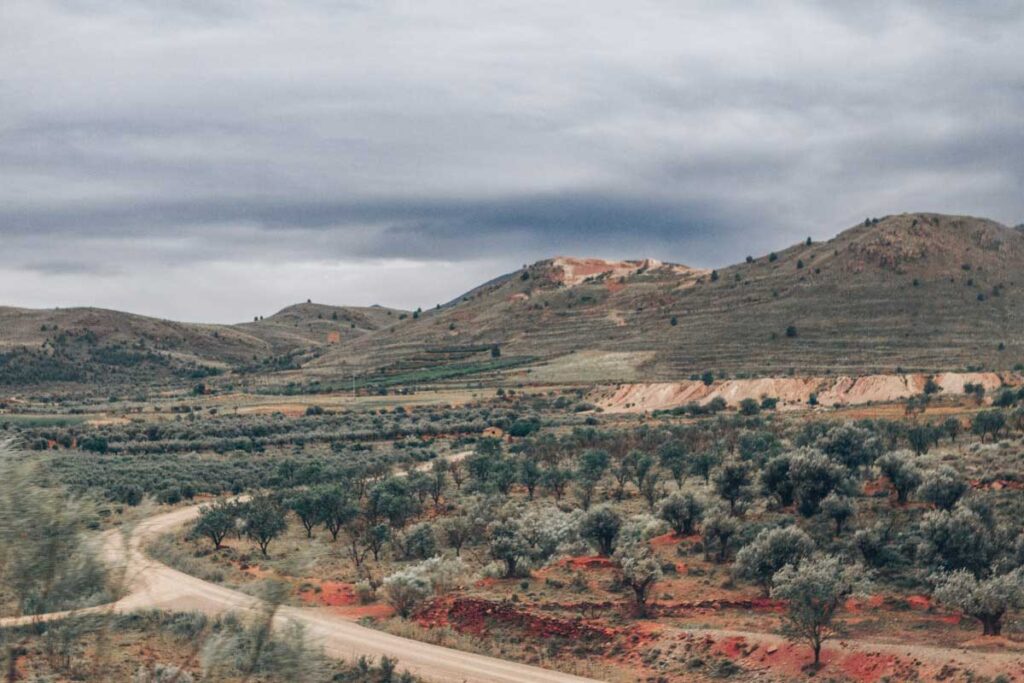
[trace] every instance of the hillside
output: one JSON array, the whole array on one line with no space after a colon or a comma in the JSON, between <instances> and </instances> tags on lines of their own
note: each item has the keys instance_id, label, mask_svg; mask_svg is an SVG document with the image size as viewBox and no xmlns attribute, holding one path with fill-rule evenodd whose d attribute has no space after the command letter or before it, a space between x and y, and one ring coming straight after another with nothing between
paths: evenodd
<instances>
[{"instance_id":1,"label":"hillside","mask_svg":"<svg viewBox=\"0 0 1024 683\"><path fill-rule=\"evenodd\" d=\"M471 291L443 308L330 349L306 368L315 375L329 377L335 366L355 364L367 373L397 373L441 363L483 361L489 348L498 345L503 358L520 358L532 364L531 377L548 381L674 379L709 370L728 374L861 373L970 368L1008 369L1024 359L1021 276L1024 271L1024 234L986 219L928 214L904 214L863 222L825 242L802 243L711 272L652 261L622 262L558 258L540 262Z\"/></svg>"},{"instance_id":2,"label":"hillside","mask_svg":"<svg viewBox=\"0 0 1024 683\"><path fill-rule=\"evenodd\" d=\"M100 309L31 310L0 308L0 382L8 385L65 382L190 380L214 372L241 372L271 384L352 381L353 372L367 385L419 384L453 378L549 382L656 381L684 379L708 371L732 376L843 375L973 369L1008 370L1024 361L1024 291L1024 232L983 219L931 214L905 214L866 221L824 242L805 242L713 271L650 260L624 261L555 257L491 280L437 309L416 314L379 307L340 307L309 303L293 305L267 318L238 325L204 325L172 322Z\"/></svg>"},{"instance_id":3,"label":"hillside","mask_svg":"<svg viewBox=\"0 0 1024 683\"><path fill-rule=\"evenodd\" d=\"M270 349L265 342L229 326L181 323L97 308L79 308L36 310L0 307L0 386L15 386L45 384L104 384L157 383L195 379L224 371L237 364L268 353Z\"/></svg>"}]
</instances>

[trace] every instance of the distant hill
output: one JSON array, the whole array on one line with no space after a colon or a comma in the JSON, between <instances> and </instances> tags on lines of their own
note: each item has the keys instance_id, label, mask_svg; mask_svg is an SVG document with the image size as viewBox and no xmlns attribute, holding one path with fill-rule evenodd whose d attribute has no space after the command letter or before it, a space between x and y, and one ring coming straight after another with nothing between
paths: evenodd
<instances>
[{"instance_id":1,"label":"distant hill","mask_svg":"<svg viewBox=\"0 0 1024 683\"><path fill-rule=\"evenodd\" d=\"M191 381L231 371L266 372L297 367L316 356L320 349L376 330L408 313L381 307L337 307L308 303L291 306L265 319L239 325L181 323L97 308L77 308L40 310L0 307L0 386L84 384L113 385Z\"/></svg>"},{"instance_id":2,"label":"distant hill","mask_svg":"<svg viewBox=\"0 0 1024 683\"><path fill-rule=\"evenodd\" d=\"M268 318L238 325L195 325L95 309L43 311L0 309L0 385L30 376L12 369L26 365L46 381L89 381L103 375L119 376L136 361L147 371L133 373L139 380L199 377L208 369L263 375L268 382L330 382L360 374L366 384L420 383L452 378L506 376L515 381L585 382L678 379L709 371L720 375L855 374L972 369L1008 370L1024 360L1024 232L985 219L917 213L867 220L824 242L803 242L771 254L750 255L737 264L710 271L650 260L624 261L555 257L499 277L434 310L414 313L378 307L338 307L309 303L289 307ZM47 362L58 368L47 377Z\"/></svg>"},{"instance_id":3,"label":"distant hill","mask_svg":"<svg viewBox=\"0 0 1024 683\"><path fill-rule=\"evenodd\" d=\"M410 314L409 312L379 306L363 307L333 306L308 302L290 306L267 318L234 326L268 343L275 353L287 353L301 347L313 347L350 341L355 338L381 329Z\"/></svg>"}]
</instances>

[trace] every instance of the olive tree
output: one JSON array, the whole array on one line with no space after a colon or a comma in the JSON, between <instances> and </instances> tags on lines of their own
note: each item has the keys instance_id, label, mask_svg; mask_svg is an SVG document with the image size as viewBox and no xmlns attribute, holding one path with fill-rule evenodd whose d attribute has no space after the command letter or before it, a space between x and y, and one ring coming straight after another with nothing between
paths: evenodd
<instances>
[{"instance_id":1,"label":"olive tree","mask_svg":"<svg viewBox=\"0 0 1024 683\"><path fill-rule=\"evenodd\" d=\"M190 538L204 537L209 539L213 545L215 550L220 550L225 537L236 528L237 513L235 504L225 502L216 502L210 505L201 507L197 518L190 531Z\"/></svg>"},{"instance_id":2,"label":"olive tree","mask_svg":"<svg viewBox=\"0 0 1024 683\"><path fill-rule=\"evenodd\" d=\"M316 499L317 519L328 531L332 537L332 541L336 541L341 529L352 521L359 513L359 508L344 489L339 486L319 488L315 493Z\"/></svg>"},{"instance_id":3,"label":"olive tree","mask_svg":"<svg viewBox=\"0 0 1024 683\"><path fill-rule=\"evenodd\" d=\"M260 496L252 499L244 506L242 518L246 535L258 545L263 555L267 556L270 542L281 535L287 529L287 521L283 510L269 496Z\"/></svg>"},{"instance_id":4,"label":"olive tree","mask_svg":"<svg viewBox=\"0 0 1024 683\"><path fill-rule=\"evenodd\" d=\"M759 477L760 488L762 493L773 500L779 507L787 507L793 504L793 484L789 472L791 458L789 454L783 453L768 459L762 468Z\"/></svg>"},{"instance_id":5,"label":"olive tree","mask_svg":"<svg viewBox=\"0 0 1024 683\"><path fill-rule=\"evenodd\" d=\"M793 499L801 516L810 517L818 512L821 502L832 492L843 489L848 481L849 473L846 467L834 461L819 451L812 449L802 449L791 454L789 468L789 474L793 489Z\"/></svg>"},{"instance_id":6,"label":"olive tree","mask_svg":"<svg viewBox=\"0 0 1024 683\"><path fill-rule=\"evenodd\" d=\"M681 487L687 473L687 452L684 443L680 440L674 439L664 443L659 449L658 454L661 467L670 472L676 483L677 487Z\"/></svg>"},{"instance_id":7,"label":"olive tree","mask_svg":"<svg viewBox=\"0 0 1024 683\"><path fill-rule=\"evenodd\" d=\"M910 492L916 489L921 484L923 477L921 472L915 461L915 456L907 450L890 452L878 459L877 463L882 473L891 483L897 494L897 503L902 504L906 503Z\"/></svg>"},{"instance_id":8,"label":"olive tree","mask_svg":"<svg viewBox=\"0 0 1024 683\"><path fill-rule=\"evenodd\" d=\"M517 576L521 564L529 559L530 547L517 520L513 519L495 521L487 527L487 540L491 555L494 559L504 564L504 578L510 578Z\"/></svg>"},{"instance_id":9,"label":"olive tree","mask_svg":"<svg viewBox=\"0 0 1024 683\"><path fill-rule=\"evenodd\" d=\"M677 491L662 499L658 506L658 516L670 525L674 533L678 536L693 535L696 523L700 521L703 514L704 504L693 493Z\"/></svg>"},{"instance_id":10,"label":"olive tree","mask_svg":"<svg viewBox=\"0 0 1024 683\"><path fill-rule=\"evenodd\" d=\"M580 533L582 537L594 543L600 556L610 556L615 548L615 542L622 525L622 518L616 510L608 505L602 505L589 511L582 519L580 526Z\"/></svg>"},{"instance_id":11,"label":"olive tree","mask_svg":"<svg viewBox=\"0 0 1024 683\"><path fill-rule=\"evenodd\" d=\"M711 559L712 550L716 550L715 560L720 563L725 562L732 548L732 542L739 530L739 525L735 518L725 511L716 507L705 515L702 525L702 539L706 559Z\"/></svg>"},{"instance_id":12,"label":"olive tree","mask_svg":"<svg viewBox=\"0 0 1024 683\"><path fill-rule=\"evenodd\" d=\"M468 516L464 515L454 515L442 519L439 524L439 529L441 537L446 545L450 548L454 550L457 556L461 556L461 550L466 543L470 541L473 536L475 531L474 526Z\"/></svg>"},{"instance_id":13,"label":"olive tree","mask_svg":"<svg viewBox=\"0 0 1024 683\"><path fill-rule=\"evenodd\" d=\"M773 598L786 601L787 607L784 618L783 631L791 640L808 643L813 651L815 667L819 666L822 643L836 635L839 627L835 622L835 613L849 596L860 589L862 583L863 569L856 565L845 564L837 556L823 556L802 561L799 566L789 565L782 568L773 579L774 586L771 592Z\"/></svg>"},{"instance_id":14,"label":"olive tree","mask_svg":"<svg viewBox=\"0 0 1024 683\"><path fill-rule=\"evenodd\" d=\"M775 574L786 565L797 566L815 551L815 543L808 534L795 526L763 530L748 544L739 550L733 568L735 575L739 578L759 585L765 596L770 595Z\"/></svg>"},{"instance_id":15,"label":"olive tree","mask_svg":"<svg viewBox=\"0 0 1024 683\"><path fill-rule=\"evenodd\" d=\"M940 571L968 570L978 578L988 572L999 550L993 529L978 513L961 504L952 511L938 510L929 512L923 516L920 526L921 541L917 551L918 558L924 565Z\"/></svg>"},{"instance_id":16,"label":"olive tree","mask_svg":"<svg viewBox=\"0 0 1024 683\"><path fill-rule=\"evenodd\" d=\"M868 466L881 454L882 446L880 441L872 430L849 423L833 427L820 437L815 444L817 448L834 460L842 464L850 470Z\"/></svg>"},{"instance_id":17,"label":"olive tree","mask_svg":"<svg viewBox=\"0 0 1024 683\"><path fill-rule=\"evenodd\" d=\"M615 552L614 559L621 583L633 591L634 606L637 616L646 616L648 599L651 591L656 583L662 576L660 564L649 548L644 544L631 542L622 544Z\"/></svg>"},{"instance_id":18,"label":"olive tree","mask_svg":"<svg viewBox=\"0 0 1024 683\"><path fill-rule=\"evenodd\" d=\"M715 491L723 499L728 502L731 514L737 514L737 503L750 497L751 493L751 469L748 463L738 460L729 460L722 463L712 474L712 480Z\"/></svg>"},{"instance_id":19,"label":"olive tree","mask_svg":"<svg viewBox=\"0 0 1024 683\"><path fill-rule=\"evenodd\" d=\"M917 495L921 500L930 503L943 510L951 510L967 491L969 487L965 479L954 469L947 464L925 474L922 482L917 490Z\"/></svg>"},{"instance_id":20,"label":"olive tree","mask_svg":"<svg viewBox=\"0 0 1024 683\"><path fill-rule=\"evenodd\" d=\"M820 506L823 515L831 519L835 525L835 536L841 535L845 524L855 513L856 509L852 500L846 496L838 495L833 491L822 501Z\"/></svg>"},{"instance_id":21,"label":"olive tree","mask_svg":"<svg viewBox=\"0 0 1024 683\"><path fill-rule=\"evenodd\" d=\"M1019 568L1011 572L981 580L967 570L958 570L940 576L933 597L940 603L959 610L981 622L984 636L997 636L1001 634L1004 616L1008 610L1024 608L1024 568Z\"/></svg>"},{"instance_id":22,"label":"olive tree","mask_svg":"<svg viewBox=\"0 0 1024 683\"><path fill-rule=\"evenodd\" d=\"M973 433L981 436L983 443L990 434L994 439L1004 427L1006 423L1005 414L999 410L987 410L979 412L975 416L971 427Z\"/></svg>"},{"instance_id":23,"label":"olive tree","mask_svg":"<svg viewBox=\"0 0 1024 683\"><path fill-rule=\"evenodd\" d=\"M312 533L313 529L319 522L319 497L316 491L308 489L293 492L285 501L285 504L299 519L307 534L307 538L312 538Z\"/></svg>"}]
</instances>

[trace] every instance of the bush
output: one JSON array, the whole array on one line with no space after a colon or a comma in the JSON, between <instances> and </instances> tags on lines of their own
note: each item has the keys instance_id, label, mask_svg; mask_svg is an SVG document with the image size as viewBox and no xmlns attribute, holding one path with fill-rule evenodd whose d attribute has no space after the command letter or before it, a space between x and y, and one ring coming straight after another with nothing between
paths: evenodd
<instances>
[{"instance_id":1,"label":"bush","mask_svg":"<svg viewBox=\"0 0 1024 683\"><path fill-rule=\"evenodd\" d=\"M432 593L431 587L426 578L411 570L404 570L386 578L382 584L387 602L392 605L401 618L408 619L423 603Z\"/></svg>"}]
</instances>

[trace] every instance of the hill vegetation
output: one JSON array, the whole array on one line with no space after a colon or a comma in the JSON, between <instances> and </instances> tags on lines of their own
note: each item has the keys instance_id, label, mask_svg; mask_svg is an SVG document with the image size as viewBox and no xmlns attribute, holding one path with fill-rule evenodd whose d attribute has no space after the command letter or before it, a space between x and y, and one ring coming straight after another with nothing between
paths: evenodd
<instances>
[{"instance_id":1,"label":"hill vegetation","mask_svg":"<svg viewBox=\"0 0 1024 683\"><path fill-rule=\"evenodd\" d=\"M1019 276L1024 270L1024 232L983 219L931 214L902 214L866 221L824 242L807 241L769 254L747 256L741 263L709 271L650 260L614 262L560 257L538 262L487 283L440 307L415 313L379 307L336 307L307 302L240 325L204 325L173 322L96 309L49 310L0 309L0 383L11 387L96 384L170 385L220 375L212 384L255 383L273 390L414 385L468 379L535 376L537 382L673 381L710 372L717 377L935 372L946 370L1009 370L1024 361L1024 297Z\"/></svg>"}]
</instances>

